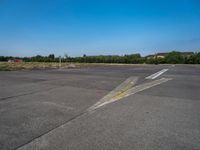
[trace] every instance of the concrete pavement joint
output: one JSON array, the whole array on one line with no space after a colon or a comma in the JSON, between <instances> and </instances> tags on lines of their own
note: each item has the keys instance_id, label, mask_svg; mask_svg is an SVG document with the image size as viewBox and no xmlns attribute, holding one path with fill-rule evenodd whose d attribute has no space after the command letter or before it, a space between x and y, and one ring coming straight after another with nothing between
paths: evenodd
<instances>
[{"instance_id":1,"label":"concrete pavement joint","mask_svg":"<svg viewBox=\"0 0 200 150\"><path fill-rule=\"evenodd\" d=\"M75 116L63 123L56 126L50 130L49 130L38 136L30 140L23 144L18 146L19 147L14 148L17 150L21 149L21 148L30 143L39 139L43 136L49 134L51 132L52 132L56 129L61 128L65 125L78 118L84 115L85 114L87 114L87 111L86 113L85 111Z\"/></svg>"}]
</instances>

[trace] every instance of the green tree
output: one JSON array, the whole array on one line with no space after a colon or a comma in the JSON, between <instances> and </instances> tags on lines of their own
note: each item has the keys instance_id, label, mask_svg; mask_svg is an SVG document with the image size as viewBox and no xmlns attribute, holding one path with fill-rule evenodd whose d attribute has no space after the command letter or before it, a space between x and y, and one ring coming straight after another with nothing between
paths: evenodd
<instances>
[{"instance_id":1,"label":"green tree","mask_svg":"<svg viewBox=\"0 0 200 150\"><path fill-rule=\"evenodd\" d=\"M55 55L54 54L50 54L48 57L52 60L56 59L55 58Z\"/></svg>"},{"instance_id":2,"label":"green tree","mask_svg":"<svg viewBox=\"0 0 200 150\"><path fill-rule=\"evenodd\" d=\"M169 53L165 58L166 63L173 64L177 64L184 63L184 58L181 54L180 52L173 51Z\"/></svg>"}]
</instances>

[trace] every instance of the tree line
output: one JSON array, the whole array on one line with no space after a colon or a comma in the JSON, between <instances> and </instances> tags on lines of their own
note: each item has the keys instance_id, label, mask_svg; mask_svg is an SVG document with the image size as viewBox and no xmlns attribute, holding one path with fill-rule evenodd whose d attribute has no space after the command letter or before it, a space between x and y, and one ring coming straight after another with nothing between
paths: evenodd
<instances>
[{"instance_id":1,"label":"tree line","mask_svg":"<svg viewBox=\"0 0 200 150\"><path fill-rule=\"evenodd\" d=\"M151 64L200 64L200 52L191 54L192 55L184 55L180 52L173 51L168 53L163 57L159 57L156 55L149 56L143 57L139 54L133 54L120 56L118 55L106 55L92 56L88 56L84 54L82 57L72 57L65 55L65 57L60 58L55 56L54 54L50 54L49 56L42 56L38 55L33 57L14 57L8 56L10 57L4 56L0 56L0 61L6 61L10 60L19 59L23 60L25 62L59 62L59 58L60 60L61 58L62 62L68 62L87 63L114 63L133 64L144 64L142 63Z\"/></svg>"}]
</instances>

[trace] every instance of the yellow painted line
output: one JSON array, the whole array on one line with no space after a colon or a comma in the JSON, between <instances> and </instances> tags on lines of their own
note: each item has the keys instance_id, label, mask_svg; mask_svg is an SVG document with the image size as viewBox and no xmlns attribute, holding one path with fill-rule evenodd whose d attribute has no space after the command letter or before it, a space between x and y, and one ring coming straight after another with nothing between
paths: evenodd
<instances>
[{"instance_id":1,"label":"yellow painted line","mask_svg":"<svg viewBox=\"0 0 200 150\"><path fill-rule=\"evenodd\" d=\"M111 98L114 99L118 99L123 98L126 94L125 90L124 92L119 92L113 97Z\"/></svg>"}]
</instances>

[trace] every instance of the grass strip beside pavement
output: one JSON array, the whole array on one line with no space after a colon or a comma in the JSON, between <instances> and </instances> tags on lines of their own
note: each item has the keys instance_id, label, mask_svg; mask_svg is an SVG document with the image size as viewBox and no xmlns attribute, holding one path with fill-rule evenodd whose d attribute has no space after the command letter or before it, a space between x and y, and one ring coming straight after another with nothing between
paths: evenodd
<instances>
[{"instance_id":1,"label":"grass strip beside pavement","mask_svg":"<svg viewBox=\"0 0 200 150\"><path fill-rule=\"evenodd\" d=\"M57 62L0 62L0 71L8 71L25 70L29 70L46 69L51 69L60 68L60 64ZM144 66L149 66L145 64L125 64L107 63L82 63L72 62L74 63L68 62L64 62L62 63L61 64L61 68L65 69L74 68L81 68L96 67L105 66L103 67L110 66L139 66L143 65Z\"/></svg>"},{"instance_id":2,"label":"grass strip beside pavement","mask_svg":"<svg viewBox=\"0 0 200 150\"><path fill-rule=\"evenodd\" d=\"M0 71L8 71L23 70L27 70L42 69L48 69L59 68L59 63L51 62L53 63L34 62L23 62L17 63L13 62L9 63L11 62L0 62ZM64 68L62 67L66 68L64 67L68 68L66 67L70 65L66 63L62 63L61 67Z\"/></svg>"}]
</instances>

